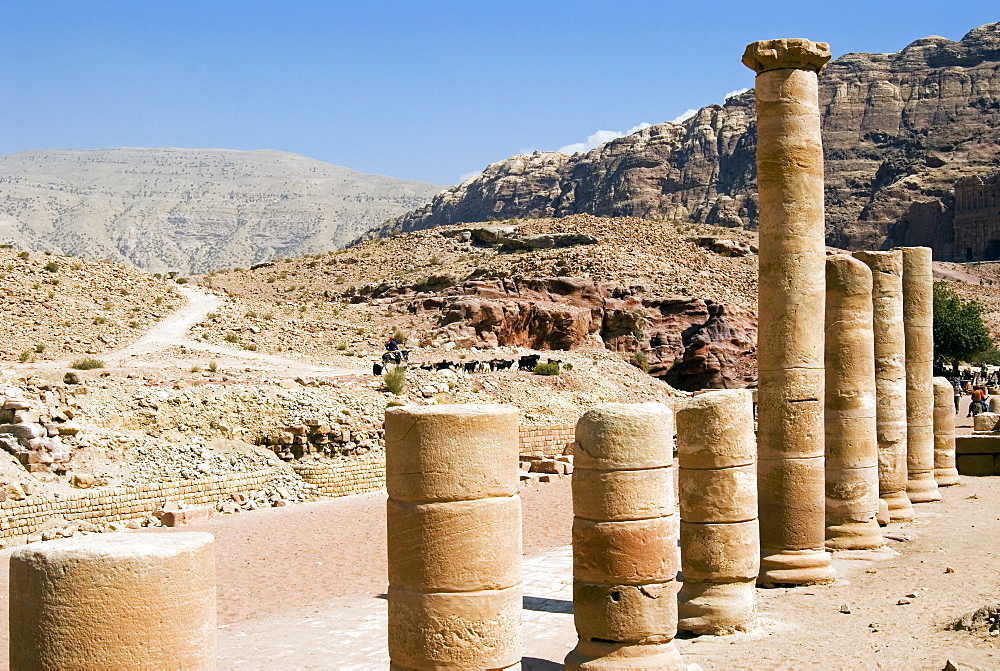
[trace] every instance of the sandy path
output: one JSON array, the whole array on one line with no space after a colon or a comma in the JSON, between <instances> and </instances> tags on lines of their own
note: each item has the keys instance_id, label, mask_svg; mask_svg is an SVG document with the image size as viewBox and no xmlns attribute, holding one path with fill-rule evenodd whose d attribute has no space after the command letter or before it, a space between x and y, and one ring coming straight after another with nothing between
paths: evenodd
<instances>
[{"instance_id":1,"label":"sandy path","mask_svg":"<svg viewBox=\"0 0 1000 671\"><path fill-rule=\"evenodd\" d=\"M687 660L707 669L942 669L948 659L962 668L1000 669L1000 652L993 637L945 630L946 624L967 612L1000 599L1000 477L965 478L961 486L943 489L944 502L917 506L918 520L907 526L894 525L886 530L905 541L890 541L889 553L837 553L834 559L842 579L834 586L757 591L763 626L753 634L678 640L678 645ZM216 535L219 583L220 668L311 668L365 669L386 668L379 655L384 655L384 602L378 596L385 591L384 493L372 494L223 517L187 529L210 531ZM575 639L569 609L571 504L567 479L528 490L523 494L526 566L536 575L532 588L538 593L538 570L549 570L550 597L526 600L526 644L533 659L525 668L555 669ZM0 552L0 595L7 595L5 560L11 551ZM0 621L0 648L6 647L6 624ZM916 594L907 605L896 603L907 594ZM6 608L0 602L0 619L6 619Z\"/></svg>"}]
</instances>

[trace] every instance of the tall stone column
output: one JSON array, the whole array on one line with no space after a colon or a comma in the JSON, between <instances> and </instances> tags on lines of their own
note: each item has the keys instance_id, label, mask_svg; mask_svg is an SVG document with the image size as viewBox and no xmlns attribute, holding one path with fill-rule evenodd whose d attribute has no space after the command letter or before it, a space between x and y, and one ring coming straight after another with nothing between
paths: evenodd
<instances>
[{"instance_id":1,"label":"tall stone column","mask_svg":"<svg viewBox=\"0 0 1000 671\"><path fill-rule=\"evenodd\" d=\"M933 377L934 399L934 453L935 479L939 487L957 485L960 481L960 477L956 467L955 444L955 415L953 389L952 384L944 377Z\"/></svg>"},{"instance_id":2,"label":"tall stone column","mask_svg":"<svg viewBox=\"0 0 1000 671\"><path fill-rule=\"evenodd\" d=\"M758 469L761 557L759 581L763 584L809 584L831 582L836 576L824 547L825 525L824 520L823 337L825 280L824 201L823 164L817 78L830 56L827 44L801 39L784 39L750 43L742 61L757 73L755 85L758 135L757 174L759 196Z\"/></svg>"},{"instance_id":3,"label":"tall stone column","mask_svg":"<svg viewBox=\"0 0 1000 671\"><path fill-rule=\"evenodd\" d=\"M10 669L216 669L216 588L213 537L206 533L96 535L34 544L19 548L10 556L10 632L9 663Z\"/></svg>"},{"instance_id":4,"label":"tall stone column","mask_svg":"<svg viewBox=\"0 0 1000 671\"><path fill-rule=\"evenodd\" d=\"M747 390L726 390L707 393L694 397L678 410L676 417L681 521L681 560L683 580L678 596L679 614L678 629L699 634L725 634L752 629L755 622L755 584L760 564L757 510L756 456L757 448L754 432L752 393Z\"/></svg>"},{"instance_id":5,"label":"tall stone column","mask_svg":"<svg viewBox=\"0 0 1000 671\"><path fill-rule=\"evenodd\" d=\"M574 619L579 638L576 648L565 658L566 669L679 669L686 668L673 642L677 625L676 575L678 568L677 535L672 469L674 425L672 409L658 403L606 404L587 411L577 423L573 481Z\"/></svg>"},{"instance_id":6,"label":"tall stone column","mask_svg":"<svg viewBox=\"0 0 1000 671\"><path fill-rule=\"evenodd\" d=\"M905 340L903 321L902 276L902 251L857 251L854 256L868 265L873 273L873 323L875 339L876 399L876 417L879 469L879 497L886 502L891 521L904 521L913 519L913 509L906 492L907 478L907 442Z\"/></svg>"},{"instance_id":7,"label":"tall stone column","mask_svg":"<svg viewBox=\"0 0 1000 671\"><path fill-rule=\"evenodd\" d=\"M826 258L825 391L826 498L826 546L832 549L872 549L884 545L877 518L879 502L878 451L876 420L876 389L872 297L872 272L866 264L848 255L836 254Z\"/></svg>"},{"instance_id":8,"label":"tall stone column","mask_svg":"<svg viewBox=\"0 0 1000 671\"><path fill-rule=\"evenodd\" d=\"M934 476L933 387L933 296L932 251L927 247L903 247L903 315L905 339L906 379L908 497L913 504L941 500Z\"/></svg>"},{"instance_id":9,"label":"tall stone column","mask_svg":"<svg viewBox=\"0 0 1000 671\"><path fill-rule=\"evenodd\" d=\"M505 405L470 405L408 406L387 409L385 419L387 489L388 591L388 646L392 669L501 669L521 666L521 517L518 470L518 410Z\"/></svg>"}]
</instances>

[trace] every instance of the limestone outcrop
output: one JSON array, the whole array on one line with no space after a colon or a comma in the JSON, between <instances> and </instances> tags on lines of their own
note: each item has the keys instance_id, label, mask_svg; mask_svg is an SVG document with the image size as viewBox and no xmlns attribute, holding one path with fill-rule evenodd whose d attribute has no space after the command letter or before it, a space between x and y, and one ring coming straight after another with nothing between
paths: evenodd
<instances>
[{"instance_id":1,"label":"limestone outcrop","mask_svg":"<svg viewBox=\"0 0 1000 671\"><path fill-rule=\"evenodd\" d=\"M882 243L933 246L937 257L950 259L953 253L954 185L961 178L995 172L1000 129L1000 22L977 27L958 42L935 36L917 40L895 54L849 53L831 62L818 81L826 172L827 243L844 248L879 248ZM380 232L416 230L440 225L517 217L559 217L580 213L614 216L659 217L755 228L758 214L754 157L757 143L753 91L732 96L721 105L708 105L683 122L657 124L584 153L535 152L491 164L481 174L436 195L430 203L384 224Z\"/></svg>"}]
</instances>

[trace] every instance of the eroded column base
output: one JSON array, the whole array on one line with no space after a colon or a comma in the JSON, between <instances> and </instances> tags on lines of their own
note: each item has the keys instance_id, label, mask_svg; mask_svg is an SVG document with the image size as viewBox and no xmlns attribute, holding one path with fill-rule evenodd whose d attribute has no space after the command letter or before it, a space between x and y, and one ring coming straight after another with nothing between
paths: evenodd
<instances>
[{"instance_id":1,"label":"eroded column base","mask_svg":"<svg viewBox=\"0 0 1000 671\"><path fill-rule=\"evenodd\" d=\"M937 501L941 500L941 496L938 490L933 471L909 472L906 493L911 503L923 503Z\"/></svg>"},{"instance_id":2,"label":"eroded column base","mask_svg":"<svg viewBox=\"0 0 1000 671\"><path fill-rule=\"evenodd\" d=\"M673 641L665 643L647 644L625 643L579 639L576 647L565 657L565 668L569 671L621 670L639 671L674 670L682 670L687 667Z\"/></svg>"},{"instance_id":3,"label":"eroded column base","mask_svg":"<svg viewBox=\"0 0 1000 671\"><path fill-rule=\"evenodd\" d=\"M914 520L914 513L910 499L905 491L894 492L881 494L881 498L887 503L889 511L890 520L894 522L909 521Z\"/></svg>"},{"instance_id":4,"label":"eroded column base","mask_svg":"<svg viewBox=\"0 0 1000 671\"><path fill-rule=\"evenodd\" d=\"M753 629L756 623L756 594L754 582L743 582L716 584L684 581L678 594L678 630L691 632L700 635L721 635L730 634L738 631L745 632Z\"/></svg>"},{"instance_id":5,"label":"eroded column base","mask_svg":"<svg viewBox=\"0 0 1000 671\"><path fill-rule=\"evenodd\" d=\"M428 671L429 667L420 668L414 667L403 666L390 661L389 667L389 671ZM488 669L485 671L521 671L522 667L521 661L510 666L499 668Z\"/></svg>"},{"instance_id":6,"label":"eroded column base","mask_svg":"<svg viewBox=\"0 0 1000 671\"><path fill-rule=\"evenodd\" d=\"M955 467L951 468L935 469L934 473L934 477L938 487L951 486L960 484L960 475Z\"/></svg>"},{"instance_id":7,"label":"eroded column base","mask_svg":"<svg viewBox=\"0 0 1000 671\"><path fill-rule=\"evenodd\" d=\"M876 517L877 523L881 526L887 526L891 521L888 504L884 499L880 498L878 502L878 512Z\"/></svg>"},{"instance_id":8,"label":"eroded column base","mask_svg":"<svg viewBox=\"0 0 1000 671\"><path fill-rule=\"evenodd\" d=\"M520 585L501 590L454 593L426 593L404 590L390 585L388 591L388 649L390 658L399 668L428 669L450 668L455 669L504 669L521 663L521 635L522 590Z\"/></svg>"},{"instance_id":9,"label":"eroded column base","mask_svg":"<svg viewBox=\"0 0 1000 671\"><path fill-rule=\"evenodd\" d=\"M809 549L803 550L776 550L762 548L761 555L760 573L757 580L758 584L764 586L797 585L830 584L836 580L836 571L831 565L831 554L824 550Z\"/></svg>"},{"instance_id":10,"label":"eroded column base","mask_svg":"<svg viewBox=\"0 0 1000 671\"><path fill-rule=\"evenodd\" d=\"M825 545L828 550L855 550L876 549L885 544L877 519L863 522L851 521L836 525L830 525L826 527L826 538Z\"/></svg>"}]
</instances>

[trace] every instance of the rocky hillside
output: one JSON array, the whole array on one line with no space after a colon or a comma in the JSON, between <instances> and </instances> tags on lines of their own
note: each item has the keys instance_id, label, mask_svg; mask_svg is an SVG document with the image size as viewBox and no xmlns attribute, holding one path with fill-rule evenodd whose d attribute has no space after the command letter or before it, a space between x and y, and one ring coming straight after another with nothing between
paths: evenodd
<instances>
[{"instance_id":1,"label":"rocky hillside","mask_svg":"<svg viewBox=\"0 0 1000 671\"><path fill-rule=\"evenodd\" d=\"M424 203L440 187L357 172L292 154L275 151L239 151L212 149L157 149L125 148L83 151L28 151L0 157L0 243L11 243L22 249L117 261L153 271L201 272L254 264L281 256L296 256L338 247L387 219Z\"/></svg>"},{"instance_id":2,"label":"rocky hillside","mask_svg":"<svg viewBox=\"0 0 1000 671\"><path fill-rule=\"evenodd\" d=\"M200 338L214 344L235 343L269 352L293 351L332 357L344 352L378 356L383 342L397 329L406 334L409 346L426 348L432 358L459 349L469 356L489 359L497 348L514 347L543 350L605 349L681 389L742 386L755 379L756 303L756 257L752 234L695 224L684 229L636 218L602 218L577 214L568 218L512 221L502 226L453 226L370 241L341 252L235 272L220 273L204 279L210 286L227 291L231 299L222 312L193 330ZM485 352L468 354L471 347Z\"/></svg>"},{"instance_id":3,"label":"rocky hillside","mask_svg":"<svg viewBox=\"0 0 1000 671\"><path fill-rule=\"evenodd\" d=\"M830 63L819 81L827 180L828 244L846 248L877 248L889 238L892 244L935 244L939 256L950 258L952 187L958 177L1000 170L1000 22L973 29L958 43L937 36L920 39L895 54L850 53ZM671 219L752 228L756 225L754 97L751 91L703 108L683 123L661 123L572 157L554 151L517 156L488 166L482 174L436 195L429 204L386 223L377 234L416 230L440 225L518 217L561 217L579 213Z\"/></svg>"},{"instance_id":4,"label":"rocky hillside","mask_svg":"<svg viewBox=\"0 0 1000 671\"><path fill-rule=\"evenodd\" d=\"M99 354L138 339L150 326L173 311L184 299L178 292L178 284L126 266L16 250L5 244L0 249L0 280L3 284L0 307L3 313L3 323L0 327L0 361L28 362L78 358L91 354Z\"/></svg>"}]
</instances>

